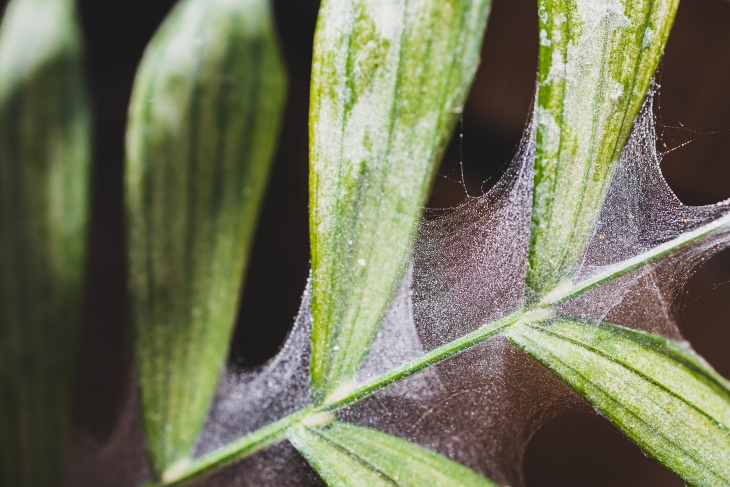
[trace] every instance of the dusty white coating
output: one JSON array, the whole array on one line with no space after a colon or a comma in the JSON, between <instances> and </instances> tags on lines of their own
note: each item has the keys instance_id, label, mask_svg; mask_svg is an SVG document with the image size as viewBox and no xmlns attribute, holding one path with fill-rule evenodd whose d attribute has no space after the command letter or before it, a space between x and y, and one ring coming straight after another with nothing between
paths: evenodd
<instances>
[{"instance_id":1,"label":"dusty white coating","mask_svg":"<svg viewBox=\"0 0 730 487\"><path fill-rule=\"evenodd\" d=\"M387 2L383 2L378 0L362 0L361 3L364 10L373 21L379 37L385 40L395 41L400 34L403 25L401 21L406 2L402 0L392 0Z\"/></svg>"},{"instance_id":2,"label":"dusty white coating","mask_svg":"<svg viewBox=\"0 0 730 487\"><path fill-rule=\"evenodd\" d=\"M545 29L541 29L539 35L539 39L541 47L542 46L549 47L552 43L548 35L548 33Z\"/></svg>"}]
</instances>

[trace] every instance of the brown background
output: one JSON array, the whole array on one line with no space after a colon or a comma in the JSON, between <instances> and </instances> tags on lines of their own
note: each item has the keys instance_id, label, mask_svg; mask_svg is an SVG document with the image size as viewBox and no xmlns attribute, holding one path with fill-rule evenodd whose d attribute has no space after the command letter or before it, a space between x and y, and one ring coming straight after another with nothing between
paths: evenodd
<instances>
[{"instance_id":1,"label":"brown background","mask_svg":"<svg viewBox=\"0 0 730 487\"><path fill-rule=\"evenodd\" d=\"M112 429L122 400L130 388L128 337L125 306L124 257L121 216L121 184L125 115L134 71L147 41L174 1L170 0L137 0L115 1L81 0L81 9L87 41L88 66L96 113L96 134L93 220L81 357L78 373L74 427L104 438ZM290 76L290 89L286 123L252 259L231 361L244 367L261 363L275 352L293 320L308 268L307 211L307 108L311 44L318 2L311 0L277 0L276 12ZM659 75L658 121L661 140L671 150L662 163L668 181L686 204L707 204L729 197L730 127L730 3L722 0L686 0L682 3ZM451 144L430 204L437 207L457 204L464 195L458 161L462 152L466 187L471 195L477 194L485 181L494 181L511 158L527 116L533 90L537 51L537 24L535 0L494 0L480 71L462 121L463 144ZM681 482L641 453L599 418L570 414L553 421L536 435L529 449L525 465L529 486L681 486ZM678 308L682 330L694 347L725 376L730 376L730 329L724 304L730 302L730 255L726 251L703 266L691 280Z\"/></svg>"}]
</instances>

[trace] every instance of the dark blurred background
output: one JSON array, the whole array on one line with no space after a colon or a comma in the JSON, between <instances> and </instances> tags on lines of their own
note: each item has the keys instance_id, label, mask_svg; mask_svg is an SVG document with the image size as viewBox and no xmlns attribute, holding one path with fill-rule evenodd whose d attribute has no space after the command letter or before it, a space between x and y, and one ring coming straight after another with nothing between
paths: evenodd
<instances>
[{"instance_id":1,"label":"dark blurred background","mask_svg":"<svg viewBox=\"0 0 730 487\"><path fill-rule=\"evenodd\" d=\"M127 104L136 67L148 40L175 1L171 0L136 0L116 1L80 0L86 38L89 76L95 110L95 159L93 217L83 333L77 385L74 426L102 440L112 431L123 401L132 387L125 295L124 258L121 200L124 128ZM276 16L290 78L289 102L281 142L248 272L231 362L244 367L259 364L275 353L292 323L308 271L307 202L307 111L312 39L318 5L316 0L275 0ZM694 205L711 203L730 197L730 63L727 58L730 46L730 3L722 0L685 0L681 5L658 77L661 86L657 106L660 151L666 152L663 164L666 177L683 202ZM451 144L429 204L438 208L458 204L466 192L474 196L494 182L511 158L527 118L533 92L537 55L537 21L535 0L495 0L483 51L483 61L459 128L464 138ZM529 486L682 486L681 482L652 461L599 418L573 413L561 416L537 433L529 448L525 466ZM692 277L677 309L682 330L695 349L726 377L730 375L730 331L725 304L730 302L730 255L727 251L711 260ZM460 158L463 162L464 185L461 176Z\"/></svg>"}]
</instances>

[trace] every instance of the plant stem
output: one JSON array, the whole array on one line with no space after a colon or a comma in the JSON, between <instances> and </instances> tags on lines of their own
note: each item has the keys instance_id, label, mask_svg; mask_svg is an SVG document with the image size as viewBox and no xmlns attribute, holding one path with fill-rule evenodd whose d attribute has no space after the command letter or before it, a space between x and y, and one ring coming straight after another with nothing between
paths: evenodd
<instances>
[{"instance_id":1,"label":"plant stem","mask_svg":"<svg viewBox=\"0 0 730 487\"><path fill-rule=\"evenodd\" d=\"M612 265L583 281L571 286L558 286L541 301L542 306L553 306L570 300L601 284L628 273L646 264L656 261L672 252L685 247L715 233L730 227L730 211L718 218L659 245L647 251Z\"/></svg>"},{"instance_id":2,"label":"plant stem","mask_svg":"<svg viewBox=\"0 0 730 487\"><path fill-rule=\"evenodd\" d=\"M527 314L523 309L499 320L483 326L472 332L370 380L359 386L335 401L318 407L309 407L296 412L188 463L164 475L161 483L149 484L143 487L175 487L185 485L210 473L228 464L252 454L283 439L289 427L311 415L337 411L366 398L391 385L445 360L463 351L487 340L504 329L516 323Z\"/></svg>"},{"instance_id":3,"label":"plant stem","mask_svg":"<svg viewBox=\"0 0 730 487\"><path fill-rule=\"evenodd\" d=\"M520 310L495 322L487 324L472 332L427 353L368 381L362 384L342 397L327 402L321 409L331 411L336 411L358 402L395 383L405 379L433 365L437 364L474 346L484 342L507 327L514 324L527 314L525 310Z\"/></svg>"},{"instance_id":4,"label":"plant stem","mask_svg":"<svg viewBox=\"0 0 730 487\"><path fill-rule=\"evenodd\" d=\"M536 306L519 310L495 322L486 324L474 331L340 394L335 398L331 397L322 405L309 407L296 412L224 446L166 474L160 483L150 484L144 487L174 487L181 486L207 475L226 465L250 455L285 438L288 428L308 417L341 410L368 397L429 367L444 361L492 338L506 329L517 324L527 324L543 322L552 317L554 306L576 297L600 284L625 274L641 266L652 262L674 251L685 247L730 226L730 212L721 217L647 251L613 265L582 282L560 286L550 293Z\"/></svg>"},{"instance_id":5,"label":"plant stem","mask_svg":"<svg viewBox=\"0 0 730 487\"><path fill-rule=\"evenodd\" d=\"M268 446L275 444L283 439L289 427L313 413L313 408L309 407L300 410L209 453L191 461L187 465L176 468L176 472L167 471L163 476L162 482L147 484L143 487L175 487L185 485L195 480L205 476L221 468L226 465L250 455Z\"/></svg>"}]
</instances>

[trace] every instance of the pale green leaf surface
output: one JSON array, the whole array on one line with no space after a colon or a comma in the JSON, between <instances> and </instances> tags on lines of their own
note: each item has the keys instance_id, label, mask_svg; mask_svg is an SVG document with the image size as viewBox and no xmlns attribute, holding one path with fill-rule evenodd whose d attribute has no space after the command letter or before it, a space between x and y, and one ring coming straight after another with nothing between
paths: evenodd
<instances>
[{"instance_id":1,"label":"pale green leaf surface","mask_svg":"<svg viewBox=\"0 0 730 487\"><path fill-rule=\"evenodd\" d=\"M490 0L363 0L326 0L322 3L316 34L312 80L310 118L310 231L313 279L312 314L313 320L311 382L315 401L322 402L339 386L346 387L355 375L402 276L410 251L415 229L435 168L468 92L476 68Z\"/></svg>"},{"instance_id":2,"label":"pale green leaf surface","mask_svg":"<svg viewBox=\"0 0 730 487\"><path fill-rule=\"evenodd\" d=\"M729 384L693 353L670 341L650 334L604 323L597 325L575 320L561 320L546 326L520 326L508 330L506 334L511 340L551 370L580 394L639 446L690 484L700 486L724 486L730 483L730 392Z\"/></svg>"},{"instance_id":3,"label":"pale green leaf surface","mask_svg":"<svg viewBox=\"0 0 730 487\"><path fill-rule=\"evenodd\" d=\"M82 43L74 5L71 0L14 0L8 3L0 29L0 445L0 485L18 487L54 486L59 484L66 440L83 275L88 207L91 138L90 115L82 66Z\"/></svg>"},{"instance_id":4,"label":"pale green leaf surface","mask_svg":"<svg viewBox=\"0 0 730 487\"><path fill-rule=\"evenodd\" d=\"M673 22L679 0L539 0L540 52L536 111L536 153L532 224L527 277L528 299L537 301L563 282L570 279L583 254L587 241L593 230L615 168L656 69Z\"/></svg>"},{"instance_id":5,"label":"pale green leaf surface","mask_svg":"<svg viewBox=\"0 0 730 487\"><path fill-rule=\"evenodd\" d=\"M331 425L318 429L311 429L301 425L293 427L288 434L290 440L328 484L333 487L386 486L417 487L493 487L497 485L464 466L443 456L407 441L372 429L336 421Z\"/></svg>"},{"instance_id":6,"label":"pale green leaf surface","mask_svg":"<svg viewBox=\"0 0 730 487\"><path fill-rule=\"evenodd\" d=\"M184 0L175 7L147 48L136 80L130 108L125 179L130 294L137 372L147 446L153 464L159 473L178 470L189 458L207 411L228 350L247 257L277 137L286 85L269 6L267 0Z\"/></svg>"}]
</instances>

